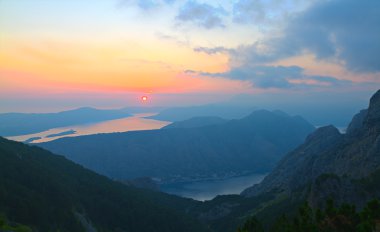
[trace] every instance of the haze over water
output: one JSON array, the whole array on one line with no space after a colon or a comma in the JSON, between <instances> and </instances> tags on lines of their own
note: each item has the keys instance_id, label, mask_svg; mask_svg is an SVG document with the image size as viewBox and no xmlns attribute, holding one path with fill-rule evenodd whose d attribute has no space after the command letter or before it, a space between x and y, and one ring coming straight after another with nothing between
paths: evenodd
<instances>
[{"instance_id":1,"label":"haze over water","mask_svg":"<svg viewBox=\"0 0 380 232\"><path fill-rule=\"evenodd\" d=\"M251 174L248 175L233 177L217 180L208 180L192 182L176 183L164 184L160 186L161 190L165 192L197 200L203 201L210 200L219 195L235 194L239 194L245 189L253 185L261 182L267 174Z\"/></svg>"},{"instance_id":2,"label":"haze over water","mask_svg":"<svg viewBox=\"0 0 380 232\"><path fill-rule=\"evenodd\" d=\"M170 122L144 118L151 116L156 114L154 113L142 113L140 114L136 114L130 117L93 123L78 125L63 127L55 128L44 131L43 132L25 135L8 137L8 139L19 141L23 142L31 138L37 137L41 137L41 139L37 139L31 142L34 143L47 142L53 140L64 137L69 137L102 133L124 132L129 131L142 130L146 130L159 129L171 123ZM70 130L74 130L76 133L64 135L51 137L45 137L47 136L64 132Z\"/></svg>"}]
</instances>

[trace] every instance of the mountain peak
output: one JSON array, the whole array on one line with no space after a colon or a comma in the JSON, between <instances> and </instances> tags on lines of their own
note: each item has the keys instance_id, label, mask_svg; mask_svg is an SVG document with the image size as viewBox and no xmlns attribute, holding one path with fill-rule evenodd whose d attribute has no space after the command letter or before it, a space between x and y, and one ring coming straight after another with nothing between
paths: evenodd
<instances>
[{"instance_id":1,"label":"mountain peak","mask_svg":"<svg viewBox=\"0 0 380 232\"><path fill-rule=\"evenodd\" d=\"M309 135L306 139L306 143L313 141L318 140L318 141L322 139L323 140L329 139L333 137L341 136L341 134L337 128L332 125L327 125L329 126L324 126L319 128Z\"/></svg>"},{"instance_id":2,"label":"mountain peak","mask_svg":"<svg viewBox=\"0 0 380 232\"><path fill-rule=\"evenodd\" d=\"M349 188L364 188L360 193L368 191L361 185L355 185L359 182L347 182L348 184L341 182L342 186L331 186L327 180L332 177L333 179L344 180L341 178L348 178L346 180L366 178L371 175L377 175L380 165L379 155L380 153L380 142L379 138L380 126L380 91L377 91L371 99L368 110L363 110L354 117L345 135L340 133L337 128L331 125L319 128L307 137L306 141L296 149L288 154L280 161L278 166L258 185L247 189L241 194L245 196L254 196L276 190L292 193L307 192L312 183L312 191L307 199L315 205L320 204L333 193L337 199L345 199L349 197L348 202L355 202L355 204L360 205L360 199L364 197L358 193L349 190ZM322 182L327 183L325 187L321 187ZM372 194L368 199L373 198Z\"/></svg>"},{"instance_id":3,"label":"mountain peak","mask_svg":"<svg viewBox=\"0 0 380 232\"><path fill-rule=\"evenodd\" d=\"M380 103L380 89L371 97L370 102L370 107L372 104L376 104L379 105Z\"/></svg>"},{"instance_id":4,"label":"mountain peak","mask_svg":"<svg viewBox=\"0 0 380 232\"><path fill-rule=\"evenodd\" d=\"M367 127L373 127L378 130L379 128L380 130L380 90L379 90L371 97L367 116L365 120L365 123Z\"/></svg>"},{"instance_id":5,"label":"mountain peak","mask_svg":"<svg viewBox=\"0 0 380 232\"><path fill-rule=\"evenodd\" d=\"M368 111L367 109L363 110L362 110L354 116L349 125L346 131L346 135L350 137L356 136L356 135L360 134L363 130L363 124L365 119L366 119Z\"/></svg>"},{"instance_id":6,"label":"mountain peak","mask_svg":"<svg viewBox=\"0 0 380 232\"><path fill-rule=\"evenodd\" d=\"M268 114L274 114L268 110L262 109L257 110L253 111L249 116L248 114L248 117L253 115Z\"/></svg>"},{"instance_id":7,"label":"mountain peak","mask_svg":"<svg viewBox=\"0 0 380 232\"><path fill-rule=\"evenodd\" d=\"M289 115L283 111L279 110L276 110L272 111L272 112L278 115L285 116L285 117L289 117Z\"/></svg>"}]
</instances>

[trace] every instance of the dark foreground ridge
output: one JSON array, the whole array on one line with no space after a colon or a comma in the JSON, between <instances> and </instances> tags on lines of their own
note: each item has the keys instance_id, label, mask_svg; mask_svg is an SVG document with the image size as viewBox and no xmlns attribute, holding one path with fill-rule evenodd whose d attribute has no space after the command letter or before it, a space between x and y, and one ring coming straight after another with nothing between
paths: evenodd
<instances>
[{"instance_id":1,"label":"dark foreground ridge","mask_svg":"<svg viewBox=\"0 0 380 232\"><path fill-rule=\"evenodd\" d=\"M198 221L181 212L197 202L161 193L133 188L117 182L112 181L105 177L88 170L60 156L55 155L43 149L4 139L0 137L0 216L0 232L4 227L4 217L9 224L19 223L28 227L16 227L40 232L55 231L65 231L69 232L82 231L196 231L207 231Z\"/></svg>"}]
</instances>

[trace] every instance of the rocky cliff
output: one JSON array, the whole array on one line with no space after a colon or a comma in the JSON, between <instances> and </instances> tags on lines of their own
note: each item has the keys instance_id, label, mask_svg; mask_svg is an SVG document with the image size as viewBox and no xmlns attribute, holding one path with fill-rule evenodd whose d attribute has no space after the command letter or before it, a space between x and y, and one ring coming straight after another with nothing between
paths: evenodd
<instances>
[{"instance_id":1,"label":"rocky cliff","mask_svg":"<svg viewBox=\"0 0 380 232\"><path fill-rule=\"evenodd\" d=\"M328 197L332 197L341 202L352 202L360 206L367 200L374 197L380 196L377 188L372 189L368 189L368 187L378 182L378 173L380 169L380 89L372 97L368 108L355 115L347 130L347 134L340 134L338 130L332 126L321 127L307 137L305 143L286 155L274 170L259 184L249 188L242 192L243 196L250 197L273 191L290 195L295 192L302 192L311 204L316 206L322 204Z\"/></svg>"}]
</instances>

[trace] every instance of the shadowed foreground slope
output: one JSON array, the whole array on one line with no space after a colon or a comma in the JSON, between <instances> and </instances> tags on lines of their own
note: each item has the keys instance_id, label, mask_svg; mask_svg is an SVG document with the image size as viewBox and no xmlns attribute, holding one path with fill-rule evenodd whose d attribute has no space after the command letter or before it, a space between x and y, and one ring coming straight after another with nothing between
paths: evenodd
<instances>
[{"instance_id":1,"label":"shadowed foreground slope","mask_svg":"<svg viewBox=\"0 0 380 232\"><path fill-rule=\"evenodd\" d=\"M92 231L92 227L99 231L207 231L196 221L179 211L196 203L195 201L184 199L166 194L133 188L111 180L86 169L60 156L55 155L43 149L4 139L0 137L0 213L6 216L9 221L24 224L36 231L65 231L69 232L82 231Z\"/></svg>"}]
</instances>

